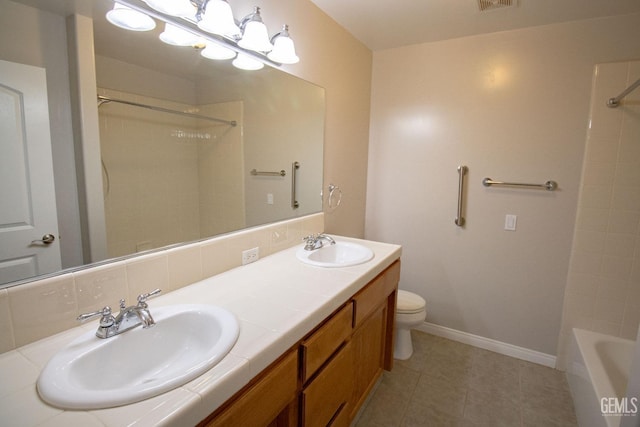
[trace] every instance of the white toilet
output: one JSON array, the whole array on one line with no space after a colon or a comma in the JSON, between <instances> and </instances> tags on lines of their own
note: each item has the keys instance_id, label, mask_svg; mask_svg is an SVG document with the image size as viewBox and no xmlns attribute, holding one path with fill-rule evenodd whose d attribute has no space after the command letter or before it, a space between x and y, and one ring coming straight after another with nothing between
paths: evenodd
<instances>
[{"instance_id":1,"label":"white toilet","mask_svg":"<svg viewBox=\"0 0 640 427\"><path fill-rule=\"evenodd\" d=\"M404 360L408 359L413 353L413 348L410 329L419 325L426 319L426 302L422 297L414 293L398 289L396 311L396 332L394 348L394 359Z\"/></svg>"}]
</instances>

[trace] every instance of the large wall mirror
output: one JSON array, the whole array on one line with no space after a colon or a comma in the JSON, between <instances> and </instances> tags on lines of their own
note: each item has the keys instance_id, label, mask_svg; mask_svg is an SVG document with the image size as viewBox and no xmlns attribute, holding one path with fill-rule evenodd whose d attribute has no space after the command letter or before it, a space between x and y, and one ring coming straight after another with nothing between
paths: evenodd
<instances>
[{"instance_id":1,"label":"large wall mirror","mask_svg":"<svg viewBox=\"0 0 640 427\"><path fill-rule=\"evenodd\" d=\"M196 48L165 45L158 37L164 28L160 21L152 32L129 32L107 23L105 13L114 6L111 0L74 1L70 0L0 0L0 63L2 67L0 86L0 123L4 133L0 155L8 165L26 165L12 168L14 185L0 185L3 204L0 215L0 287L22 283L40 275L99 262L322 211L321 199L325 100L324 89L269 66L257 71L238 70L229 62L205 59ZM30 130L7 132L12 126L20 129L19 118L35 108L28 107L29 97L39 93L47 111L50 130L49 152L52 176L47 180L47 166L40 168L27 156L34 148L29 143ZM33 194L26 189L35 174L55 191L55 200L46 201L44 211L57 214L57 231L31 228L30 221L40 223ZM74 61L84 70L95 68L95 107L78 112L78 71ZM94 41L87 44L95 51L94 62L87 68L85 43L69 43L69 34L77 21L68 16L77 15L93 29ZM97 226L87 220L87 196L101 204L101 233L89 243L100 250L87 250L88 228ZM87 118L99 122L99 141L79 141L79 130ZM13 82L11 75L27 76L33 67L44 70L41 83ZM58 265L39 261L38 253L57 252ZM97 150L98 162L91 165L84 163L90 150ZM22 90L19 85L28 85L31 95L12 96ZM99 178L92 187L85 187L89 173ZM54 243L46 243L47 233L55 237ZM37 253L22 256L23 248ZM24 232L19 237L13 229Z\"/></svg>"}]
</instances>

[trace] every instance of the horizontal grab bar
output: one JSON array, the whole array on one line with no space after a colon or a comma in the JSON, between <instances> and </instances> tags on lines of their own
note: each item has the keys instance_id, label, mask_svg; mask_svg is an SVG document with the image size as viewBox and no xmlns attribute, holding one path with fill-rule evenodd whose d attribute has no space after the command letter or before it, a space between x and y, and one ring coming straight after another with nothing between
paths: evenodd
<instances>
[{"instance_id":1,"label":"horizontal grab bar","mask_svg":"<svg viewBox=\"0 0 640 427\"><path fill-rule=\"evenodd\" d=\"M286 176L286 171L282 170L278 172L264 171L257 171L256 169L252 169L250 172L251 175L256 176L282 176L282 177Z\"/></svg>"},{"instance_id":2,"label":"horizontal grab bar","mask_svg":"<svg viewBox=\"0 0 640 427\"><path fill-rule=\"evenodd\" d=\"M487 187L494 185L512 186L532 188L540 188L545 189L549 191L553 191L557 189L558 185L557 182L551 180L547 181L543 184L519 183L496 181L492 179L487 177L482 180L482 184Z\"/></svg>"}]
</instances>

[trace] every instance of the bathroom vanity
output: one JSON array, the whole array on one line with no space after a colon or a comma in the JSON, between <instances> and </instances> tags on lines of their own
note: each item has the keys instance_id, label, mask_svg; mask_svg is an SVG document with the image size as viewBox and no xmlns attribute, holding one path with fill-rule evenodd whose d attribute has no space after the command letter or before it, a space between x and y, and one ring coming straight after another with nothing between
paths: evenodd
<instances>
[{"instance_id":1,"label":"bathroom vanity","mask_svg":"<svg viewBox=\"0 0 640 427\"><path fill-rule=\"evenodd\" d=\"M396 261L380 274L258 376L225 404L199 425L208 427L268 425L283 427L300 425L309 427L348 426L355 416L383 369L390 370L393 364L393 337L396 294L400 270L400 261Z\"/></svg>"},{"instance_id":2,"label":"bathroom vanity","mask_svg":"<svg viewBox=\"0 0 640 427\"><path fill-rule=\"evenodd\" d=\"M0 373L3 379L0 403L3 425L12 426L59 425L110 426L130 425L147 426L224 426L284 426L349 425L383 370L392 367L394 314L396 293L399 278L401 246L339 237L338 241L360 243L374 251L374 258L362 264L340 268L325 268L304 264L295 257L300 245L286 249L242 267L233 269L155 298L149 302L150 309L181 304L212 304L226 309L236 316L240 325L240 334L233 348L218 364L194 380L163 394L135 403L112 408L81 411L66 411L46 404L39 398L35 384L39 374L49 359L79 336L96 328L96 322L75 328L0 355ZM123 354L123 363L133 355Z\"/></svg>"}]
</instances>

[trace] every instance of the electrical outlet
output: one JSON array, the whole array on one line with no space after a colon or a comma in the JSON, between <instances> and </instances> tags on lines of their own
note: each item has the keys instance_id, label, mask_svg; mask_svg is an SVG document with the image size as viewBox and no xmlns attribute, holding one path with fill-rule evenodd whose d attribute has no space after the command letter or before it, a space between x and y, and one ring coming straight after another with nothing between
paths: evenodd
<instances>
[{"instance_id":1,"label":"electrical outlet","mask_svg":"<svg viewBox=\"0 0 640 427\"><path fill-rule=\"evenodd\" d=\"M254 247L254 248L246 250L242 252L242 265L244 265L257 261L259 258L259 247Z\"/></svg>"}]
</instances>

